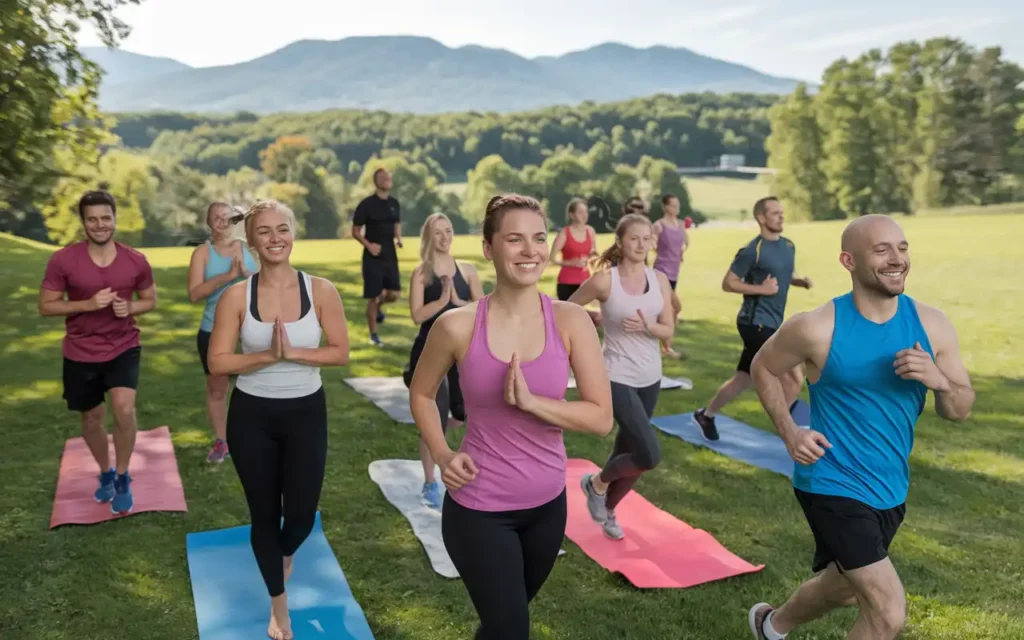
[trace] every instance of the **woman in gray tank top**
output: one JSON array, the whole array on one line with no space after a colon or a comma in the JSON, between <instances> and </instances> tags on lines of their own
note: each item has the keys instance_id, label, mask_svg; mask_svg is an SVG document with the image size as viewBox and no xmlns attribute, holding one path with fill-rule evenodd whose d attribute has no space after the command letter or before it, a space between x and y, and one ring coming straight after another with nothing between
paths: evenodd
<instances>
[{"instance_id":1,"label":"woman in gray tank top","mask_svg":"<svg viewBox=\"0 0 1024 640\"><path fill-rule=\"evenodd\" d=\"M227 438L233 461L246 496L252 524L251 545L272 604L268 636L276 640L293 639L284 584L292 570L292 557L314 526L325 471L327 448L327 408L319 368L323 366L344 366L349 360L349 345L346 318L339 293L331 281L299 272L290 263L295 221L291 209L276 201L260 201L246 213L245 225L248 242L258 252L262 270L225 290L217 304L208 358L213 375L239 375L228 407ZM235 351L240 341L241 353Z\"/></svg>"},{"instance_id":2,"label":"woman in gray tank top","mask_svg":"<svg viewBox=\"0 0 1024 640\"><path fill-rule=\"evenodd\" d=\"M670 284L665 275L647 266L646 259L653 237L652 223L644 214L626 214L620 219L615 232L615 243L598 259L597 268L608 267L593 274L568 300L582 306L596 299L600 302L604 332L604 358L611 386L614 418L619 428L611 456L600 473L583 477L581 483L592 519L600 524L608 538L619 540L625 535L615 516L615 508L643 473L656 467L660 460L660 446L650 421L659 395L662 375L661 340L671 340L675 327Z\"/></svg>"}]
</instances>

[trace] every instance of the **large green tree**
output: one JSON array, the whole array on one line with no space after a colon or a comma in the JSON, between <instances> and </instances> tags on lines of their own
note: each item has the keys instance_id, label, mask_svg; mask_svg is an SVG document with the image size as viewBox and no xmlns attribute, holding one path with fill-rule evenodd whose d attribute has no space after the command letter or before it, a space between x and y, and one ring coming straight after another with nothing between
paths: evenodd
<instances>
[{"instance_id":1,"label":"large green tree","mask_svg":"<svg viewBox=\"0 0 1024 640\"><path fill-rule=\"evenodd\" d=\"M114 48L128 33L128 27L113 15L117 7L128 4L138 4L140 0L4 0L0 5L0 128L0 209L8 209L12 202L34 201L49 190L56 180L77 163L58 160L54 151L63 147L75 158L94 159L89 157L104 139L105 121L95 108L101 73L100 69L81 54L75 39L82 23L91 23L106 45Z\"/></svg>"}]
</instances>

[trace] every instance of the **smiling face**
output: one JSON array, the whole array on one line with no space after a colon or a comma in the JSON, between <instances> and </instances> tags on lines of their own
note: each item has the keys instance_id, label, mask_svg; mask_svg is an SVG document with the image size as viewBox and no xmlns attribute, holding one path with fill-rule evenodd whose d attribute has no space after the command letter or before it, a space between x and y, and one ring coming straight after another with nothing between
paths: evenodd
<instances>
[{"instance_id":1,"label":"smiling face","mask_svg":"<svg viewBox=\"0 0 1024 640\"><path fill-rule=\"evenodd\" d=\"M247 221L247 232L249 243L256 251L261 261L265 264L286 263L289 259L293 243L293 219L285 212L276 208L268 208L251 215Z\"/></svg>"},{"instance_id":2,"label":"smiling face","mask_svg":"<svg viewBox=\"0 0 1024 640\"><path fill-rule=\"evenodd\" d=\"M112 241L116 228L116 217L112 209L108 204L84 206L81 218L86 236L91 243L97 245L104 245Z\"/></svg>"},{"instance_id":3,"label":"smiling face","mask_svg":"<svg viewBox=\"0 0 1024 640\"><path fill-rule=\"evenodd\" d=\"M545 218L537 212L529 209L513 208L503 212L490 241L484 240L484 253L486 258L493 262L498 280L507 284L520 287L535 285L541 277L549 259L549 249L547 241L547 227Z\"/></svg>"},{"instance_id":4,"label":"smiling face","mask_svg":"<svg viewBox=\"0 0 1024 640\"><path fill-rule=\"evenodd\" d=\"M652 225L645 221L636 221L623 226L621 237L617 238L622 254L622 262L644 263L651 246L653 238L653 232Z\"/></svg>"},{"instance_id":5,"label":"smiling face","mask_svg":"<svg viewBox=\"0 0 1024 640\"><path fill-rule=\"evenodd\" d=\"M878 216L858 220L854 226L853 222L847 230L851 232L840 258L842 265L850 271L855 284L864 289L889 297L896 297L904 292L906 280L910 267L909 244L901 227L894 221L886 216Z\"/></svg>"},{"instance_id":6,"label":"smiling face","mask_svg":"<svg viewBox=\"0 0 1024 640\"><path fill-rule=\"evenodd\" d=\"M442 218L438 218L431 224L431 239L434 251L441 253L448 253L451 247L453 235L453 229L451 223Z\"/></svg>"},{"instance_id":7,"label":"smiling face","mask_svg":"<svg viewBox=\"0 0 1024 640\"><path fill-rule=\"evenodd\" d=\"M230 234L231 226L230 219L234 212L226 205L215 205L208 213L207 220L207 224L215 241L225 238Z\"/></svg>"}]
</instances>

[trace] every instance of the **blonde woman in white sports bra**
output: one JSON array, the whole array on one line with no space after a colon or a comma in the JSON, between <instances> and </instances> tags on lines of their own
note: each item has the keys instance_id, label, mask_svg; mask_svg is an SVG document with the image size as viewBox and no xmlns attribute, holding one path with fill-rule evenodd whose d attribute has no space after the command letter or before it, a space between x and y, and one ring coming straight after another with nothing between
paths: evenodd
<instances>
[{"instance_id":1,"label":"blonde woman in white sports bra","mask_svg":"<svg viewBox=\"0 0 1024 640\"><path fill-rule=\"evenodd\" d=\"M228 408L227 442L249 506L252 527L251 544L272 603L267 635L274 640L293 640L284 584L292 571L292 557L313 529L325 470L327 447L327 410L319 367L345 365L350 355L346 318L339 293L330 281L298 271L289 262L295 226L294 214L287 206L275 201L260 201L245 214L245 227L248 243L260 255L261 271L226 289L217 305L208 356L212 375L238 375ZM241 353L235 351L240 341Z\"/></svg>"},{"instance_id":2,"label":"blonde woman in white sports bra","mask_svg":"<svg viewBox=\"0 0 1024 640\"><path fill-rule=\"evenodd\" d=\"M645 263L653 238L652 222L645 215L632 212L621 217L615 232L615 243L598 259L596 267L602 269L591 276L568 300L582 306L596 299L601 303L602 324L604 329L604 359L611 385L613 412L618 429L612 454L600 473L583 476L581 483L592 519L601 525L606 536L614 540L624 539L624 533L616 518L615 509L642 474L658 466L661 455L659 443L650 421L659 395L662 375L661 340L671 340L675 326L671 287L666 276Z\"/></svg>"}]
</instances>

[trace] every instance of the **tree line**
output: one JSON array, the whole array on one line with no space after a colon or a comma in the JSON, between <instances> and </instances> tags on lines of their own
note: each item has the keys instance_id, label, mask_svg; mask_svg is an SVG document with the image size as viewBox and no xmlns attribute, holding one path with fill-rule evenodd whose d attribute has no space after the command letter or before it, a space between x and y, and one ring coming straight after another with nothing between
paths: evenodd
<instances>
[{"instance_id":1,"label":"tree line","mask_svg":"<svg viewBox=\"0 0 1024 640\"><path fill-rule=\"evenodd\" d=\"M0 29L11 44L0 48L0 230L63 244L80 236L74 205L80 192L103 184L119 199L119 228L130 241L151 246L190 243L205 234L203 215L210 200L225 200L243 207L262 197L284 200L296 211L303 237L330 238L344 234L357 201L372 192L371 174L379 165L391 169L408 234L416 234L424 217L437 210L451 215L458 233L475 230L487 199L497 191L516 190L541 198L559 227L567 201L578 195L592 200L595 227L609 231L623 202L634 195L647 199L656 218L661 194L679 195L684 214L700 219L677 172L678 167L713 165L723 153L744 154L747 164L776 168L772 191L786 200L791 217L817 219L965 204L985 204L1024 199L1024 72L994 48L978 50L950 37L902 44L831 64L819 88L800 87L789 96L692 94L655 96L605 104L585 103L513 114L467 113L420 115L339 109L309 114L103 114L95 106L101 71L81 56L75 45L75 30L59 14L93 22L108 46L115 46L129 29L113 17L113 9L137 0L12 0L18 10L0 14ZM465 181L464 192L450 187Z\"/></svg>"},{"instance_id":2,"label":"tree line","mask_svg":"<svg viewBox=\"0 0 1024 640\"><path fill-rule=\"evenodd\" d=\"M870 50L854 60L839 59L825 70L823 84L814 95L803 85L769 111L771 133L767 139L768 166L778 170L773 190L788 203L789 211L803 218L824 219L878 213L905 212L967 204L982 205L1024 200L1024 70L1003 58L999 47L976 49L955 38L935 38L923 43L907 42L895 45L886 52Z\"/></svg>"}]
</instances>

